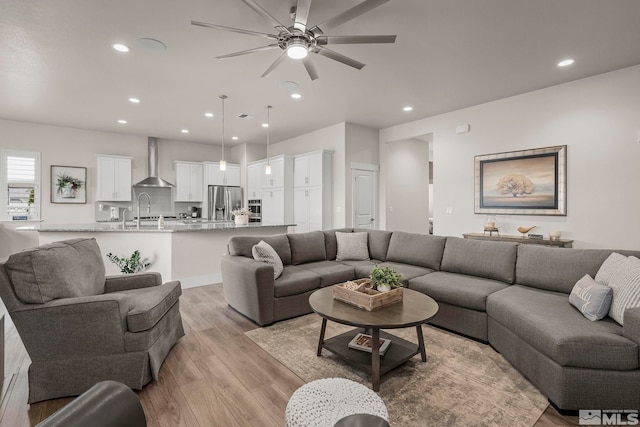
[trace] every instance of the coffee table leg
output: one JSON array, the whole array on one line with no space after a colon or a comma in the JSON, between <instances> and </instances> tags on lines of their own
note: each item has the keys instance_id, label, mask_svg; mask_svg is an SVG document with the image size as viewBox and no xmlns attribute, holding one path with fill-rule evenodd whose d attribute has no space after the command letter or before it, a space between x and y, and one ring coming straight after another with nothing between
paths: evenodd
<instances>
[{"instance_id":1,"label":"coffee table leg","mask_svg":"<svg viewBox=\"0 0 640 427\"><path fill-rule=\"evenodd\" d=\"M373 391L379 391L380 385L380 358L379 354L380 328L372 328L372 387Z\"/></svg>"},{"instance_id":2,"label":"coffee table leg","mask_svg":"<svg viewBox=\"0 0 640 427\"><path fill-rule=\"evenodd\" d=\"M319 340L317 351L317 356L321 356L322 349L324 341L325 334L326 328L327 320L328 319L324 318L322 319L322 323L321 330Z\"/></svg>"},{"instance_id":3,"label":"coffee table leg","mask_svg":"<svg viewBox=\"0 0 640 427\"><path fill-rule=\"evenodd\" d=\"M425 347L423 335L421 327L421 325L417 325L416 328L418 340L419 345L418 346L421 356L423 362L427 362L426 350Z\"/></svg>"}]
</instances>

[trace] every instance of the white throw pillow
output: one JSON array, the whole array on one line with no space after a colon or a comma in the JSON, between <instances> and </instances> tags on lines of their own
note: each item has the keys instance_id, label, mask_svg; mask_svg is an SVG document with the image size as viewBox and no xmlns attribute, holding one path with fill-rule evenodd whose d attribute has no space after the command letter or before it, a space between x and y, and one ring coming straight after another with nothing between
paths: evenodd
<instances>
[{"instance_id":1,"label":"white throw pillow","mask_svg":"<svg viewBox=\"0 0 640 427\"><path fill-rule=\"evenodd\" d=\"M338 261L357 260L355 261L364 260L369 260L368 237L368 232L362 232L348 233L342 232L336 232L337 250L336 260Z\"/></svg>"},{"instance_id":2,"label":"white throw pillow","mask_svg":"<svg viewBox=\"0 0 640 427\"><path fill-rule=\"evenodd\" d=\"M612 288L597 283L591 276L587 274L577 282L573 288L569 297L570 303L574 306L588 319L592 321L602 320L609 312L612 299Z\"/></svg>"},{"instance_id":3,"label":"white throw pillow","mask_svg":"<svg viewBox=\"0 0 640 427\"><path fill-rule=\"evenodd\" d=\"M260 242L252 247L252 254L255 260L260 262L264 262L272 265L274 270L274 279L277 279L282 274L283 270L283 264L281 259L273 247L267 243L262 240Z\"/></svg>"},{"instance_id":4,"label":"white throw pillow","mask_svg":"<svg viewBox=\"0 0 640 427\"><path fill-rule=\"evenodd\" d=\"M619 324L623 325L624 312L627 308L640 307L640 259L632 256L616 264L616 270L612 275L609 282L609 286L613 289L613 297L609 315Z\"/></svg>"},{"instance_id":5,"label":"white throw pillow","mask_svg":"<svg viewBox=\"0 0 640 427\"><path fill-rule=\"evenodd\" d=\"M614 252L603 262L595 277L595 281L602 285L608 286L612 275L616 271L618 263L627 259L627 257L618 253Z\"/></svg>"}]
</instances>

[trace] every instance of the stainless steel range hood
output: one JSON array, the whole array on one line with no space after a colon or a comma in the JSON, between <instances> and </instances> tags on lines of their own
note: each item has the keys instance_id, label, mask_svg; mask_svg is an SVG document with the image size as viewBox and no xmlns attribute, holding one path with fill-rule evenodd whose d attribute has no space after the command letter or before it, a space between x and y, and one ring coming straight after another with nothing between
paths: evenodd
<instances>
[{"instance_id":1,"label":"stainless steel range hood","mask_svg":"<svg viewBox=\"0 0 640 427\"><path fill-rule=\"evenodd\" d=\"M136 187L158 187L162 188L166 187L169 188L174 186L173 184L158 177L158 139L154 137L148 137L148 177L133 185Z\"/></svg>"}]
</instances>

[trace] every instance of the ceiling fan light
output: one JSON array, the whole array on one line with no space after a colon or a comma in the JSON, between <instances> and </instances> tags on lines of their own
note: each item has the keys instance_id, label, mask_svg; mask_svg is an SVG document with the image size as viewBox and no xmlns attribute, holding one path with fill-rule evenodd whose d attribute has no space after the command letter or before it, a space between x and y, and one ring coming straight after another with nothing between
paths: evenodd
<instances>
[{"instance_id":1,"label":"ceiling fan light","mask_svg":"<svg viewBox=\"0 0 640 427\"><path fill-rule=\"evenodd\" d=\"M287 54L290 58L295 59L301 59L305 58L308 54L308 49L306 45L303 41L299 40L293 40L287 48Z\"/></svg>"}]
</instances>

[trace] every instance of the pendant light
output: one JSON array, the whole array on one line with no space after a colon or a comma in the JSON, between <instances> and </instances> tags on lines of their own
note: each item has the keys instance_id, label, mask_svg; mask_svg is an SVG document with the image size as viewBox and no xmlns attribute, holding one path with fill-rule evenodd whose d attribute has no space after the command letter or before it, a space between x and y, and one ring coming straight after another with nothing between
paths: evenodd
<instances>
[{"instance_id":1,"label":"pendant light","mask_svg":"<svg viewBox=\"0 0 640 427\"><path fill-rule=\"evenodd\" d=\"M221 172L226 170L226 162L224 159L224 146L225 124L225 100L229 97L225 95L220 95L219 97L222 101L222 156L219 164Z\"/></svg>"},{"instance_id":2,"label":"pendant light","mask_svg":"<svg viewBox=\"0 0 640 427\"><path fill-rule=\"evenodd\" d=\"M267 163L265 167L265 174L270 175L271 173L271 168L269 156L270 140L270 109L273 107L269 105L266 106L267 112Z\"/></svg>"}]
</instances>

